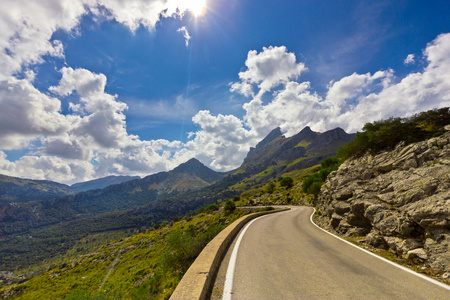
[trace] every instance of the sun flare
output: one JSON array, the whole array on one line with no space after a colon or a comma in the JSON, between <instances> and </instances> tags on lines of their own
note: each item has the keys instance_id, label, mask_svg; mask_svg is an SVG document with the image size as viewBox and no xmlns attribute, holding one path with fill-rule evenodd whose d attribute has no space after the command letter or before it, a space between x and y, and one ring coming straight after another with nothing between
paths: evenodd
<instances>
[{"instance_id":1,"label":"sun flare","mask_svg":"<svg viewBox=\"0 0 450 300\"><path fill-rule=\"evenodd\" d=\"M194 15L194 16L198 17L204 14L206 10L206 0L187 0L187 7Z\"/></svg>"}]
</instances>

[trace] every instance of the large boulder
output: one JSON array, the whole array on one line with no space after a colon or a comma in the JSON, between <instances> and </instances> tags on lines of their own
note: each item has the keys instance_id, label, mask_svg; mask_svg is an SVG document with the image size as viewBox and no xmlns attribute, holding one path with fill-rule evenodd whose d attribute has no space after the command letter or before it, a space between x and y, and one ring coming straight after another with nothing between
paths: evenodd
<instances>
[{"instance_id":1,"label":"large boulder","mask_svg":"<svg viewBox=\"0 0 450 300\"><path fill-rule=\"evenodd\" d=\"M393 253L415 263L419 263L443 274L449 274L450 270L450 132L427 141L406 145L400 143L394 150L374 155L367 154L362 157L345 161L336 172L331 172L314 203L322 213L319 219L319 224L345 236L363 236L366 243L381 249L388 249Z\"/></svg>"}]
</instances>

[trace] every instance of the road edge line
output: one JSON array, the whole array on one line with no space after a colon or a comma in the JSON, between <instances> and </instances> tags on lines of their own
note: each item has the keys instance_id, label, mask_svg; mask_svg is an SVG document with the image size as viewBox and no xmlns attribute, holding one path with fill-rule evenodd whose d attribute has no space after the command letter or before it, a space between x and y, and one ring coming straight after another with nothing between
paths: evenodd
<instances>
[{"instance_id":1,"label":"road edge line","mask_svg":"<svg viewBox=\"0 0 450 300\"><path fill-rule=\"evenodd\" d=\"M313 206L314 212L310 215L310 219L311 223L321 230L346 243L377 258L409 273L416 276L421 278L429 282L439 286L445 289L450 291L450 286L446 284L440 282L425 275L416 272L410 269L391 261L387 259L377 255L348 241L322 228L316 224L313 220L313 215L315 214L316 210Z\"/></svg>"},{"instance_id":2,"label":"road edge line","mask_svg":"<svg viewBox=\"0 0 450 300\"><path fill-rule=\"evenodd\" d=\"M169 299L172 300L199 300L208 299L212 290L214 282L213 281L216 275L226 251L240 231L246 224L252 220L261 216L291 210L285 207L280 209L258 212L245 215L228 226L223 230L211 241L207 244L184 275L172 294Z\"/></svg>"},{"instance_id":3,"label":"road edge line","mask_svg":"<svg viewBox=\"0 0 450 300\"><path fill-rule=\"evenodd\" d=\"M224 287L223 295L222 299L225 300L231 300L232 291L235 267L236 265L237 255L241 241L247 230L253 222L264 217L266 217L269 215L265 215L259 217L252 220L247 224L239 235L235 245L233 249L227 269L225 282Z\"/></svg>"}]
</instances>

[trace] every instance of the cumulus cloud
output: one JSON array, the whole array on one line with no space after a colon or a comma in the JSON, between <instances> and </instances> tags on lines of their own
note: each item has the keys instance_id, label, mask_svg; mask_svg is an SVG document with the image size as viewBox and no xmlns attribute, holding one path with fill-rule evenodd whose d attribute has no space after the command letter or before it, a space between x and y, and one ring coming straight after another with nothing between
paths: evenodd
<instances>
[{"instance_id":1,"label":"cumulus cloud","mask_svg":"<svg viewBox=\"0 0 450 300\"><path fill-rule=\"evenodd\" d=\"M63 158L55 156L23 156L18 161L10 162L4 152L0 151L0 170L2 170L2 174L29 178L41 180L51 180L61 182L73 183L79 180L79 179L90 178L94 175L94 167L89 161L75 160L67 160Z\"/></svg>"},{"instance_id":2,"label":"cumulus cloud","mask_svg":"<svg viewBox=\"0 0 450 300\"><path fill-rule=\"evenodd\" d=\"M231 115L221 115L215 116L211 115L210 111L205 110L199 112L193 117L193 121L200 126L200 130L194 133L194 138L186 144L188 148L197 157L214 168L220 170L229 170L236 167L245 157L249 149L250 145L257 143L256 136L251 132L244 128L242 121L236 117Z\"/></svg>"},{"instance_id":3,"label":"cumulus cloud","mask_svg":"<svg viewBox=\"0 0 450 300\"><path fill-rule=\"evenodd\" d=\"M191 38L187 29L184 25L183 27L180 28L176 31L182 33L185 39L186 47L190 46L189 45L189 41Z\"/></svg>"},{"instance_id":4,"label":"cumulus cloud","mask_svg":"<svg viewBox=\"0 0 450 300\"><path fill-rule=\"evenodd\" d=\"M234 157L229 157L226 153L214 152L214 149L221 149L223 144L208 142L210 156L219 154L227 158L228 166L232 165L231 161L236 157L242 158L235 160L235 166L239 165L248 150L248 146L253 146L255 142L260 140L274 128L280 126L286 136L294 135L306 126L310 126L314 130L322 132L339 126L349 132L360 130L365 123L393 116L407 116L421 111L450 105L450 34L444 34L437 37L433 42L429 43L424 51L424 57L429 64L422 72L412 73L401 79L395 77L393 69L384 70L373 73L359 74L355 73L330 83L325 98L319 95L311 89L310 83L293 81L288 75L279 77L284 79L283 85L279 88L271 76L266 79L263 75L253 76L259 80L245 81L249 85L259 85L266 80L270 83L259 91L273 91L273 97L266 105L258 95L253 95L249 102L245 103L243 107L246 112L242 121L238 120L234 122L233 136ZM207 125L211 123L218 126L214 121L229 124L226 120L233 116L213 116L209 113L201 112L194 119L197 124L204 125L196 135L205 134ZM215 166L220 165L221 161L215 155L214 162ZM255 52L251 51L248 59L253 60ZM235 88L234 91L244 94L242 89ZM214 141L214 136L208 137L209 140ZM289 65L299 65L295 61ZM241 135L242 139L238 139L235 135ZM202 140L198 139L197 143L202 144ZM247 66L252 65L247 62Z\"/></svg>"},{"instance_id":5,"label":"cumulus cloud","mask_svg":"<svg viewBox=\"0 0 450 300\"><path fill-rule=\"evenodd\" d=\"M51 41L52 34L58 29L70 31L77 26L80 16L86 12L85 5L85 1L76 1L66 0L58 1L54 0L40 1L34 1L18 0L8 2L7 8L1 10L0 15L0 79L4 79L19 71L25 66L43 62L42 55L49 55L59 57L63 57L64 53L62 44L58 41Z\"/></svg>"},{"instance_id":6,"label":"cumulus cloud","mask_svg":"<svg viewBox=\"0 0 450 300\"><path fill-rule=\"evenodd\" d=\"M21 80L13 78L0 81L0 119L0 141L1 149L7 150L23 148L28 142L42 135L56 135L62 133L68 129L74 117L69 116L65 116L60 113L61 105L59 100L42 93L38 90L26 79Z\"/></svg>"},{"instance_id":7,"label":"cumulus cloud","mask_svg":"<svg viewBox=\"0 0 450 300\"><path fill-rule=\"evenodd\" d=\"M415 55L413 54L409 54L404 61L405 66L406 65L413 64L415 63Z\"/></svg>"},{"instance_id":8,"label":"cumulus cloud","mask_svg":"<svg viewBox=\"0 0 450 300\"><path fill-rule=\"evenodd\" d=\"M298 77L306 68L303 63L297 63L295 54L287 52L286 46L274 47L270 46L269 48L264 47L262 52L259 53L255 50L249 52L245 63L247 70L239 73L239 78L241 79L241 83L233 84L231 90L236 91L248 97L250 88L248 85L257 84L260 90L258 95L261 95L278 85L286 83L293 79L297 79Z\"/></svg>"},{"instance_id":9,"label":"cumulus cloud","mask_svg":"<svg viewBox=\"0 0 450 300\"><path fill-rule=\"evenodd\" d=\"M412 73L400 80L394 76L394 70L379 71L372 74L360 74L354 73L328 85L328 89L325 99L312 91L308 82L299 83L295 81L291 81L275 91L272 101L264 105L260 98L256 96L243 106L246 111L244 118L248 126L260 136L264 133L268 133L276 125L281 127L288 136L294 134L306 126L310 126L314 129L320 131L326 130L339 126L350 132L360 130L365 123L393 116L405 116L425 110L450 105L450 68L450 34L442 34L429 44L424 51L424 57L428 61L428 65L423 72ZM259 82L264 82L264 77L259 77ZM254 52L250 52L249 58L254 56Z\"/></svg>"},{"instance_id":10,"label":"cumulus cloud","mask_svg":"<svg viewBox=\"0 0 450 300\"><path fill-rule=\"evenodd\" d=\"M180 149L180 143L142 141L136 136L127 133L125 116L126 104L118 100L116 95L105 93L106 75L96 74L84 69L74 69L68 66L61 69L62 77L58 85L50 88L52 95L40 91L33 86L35 75L32 66L44 62L45 55L64 59L64 45L58 40L52 40L53 33L57 30L76 33L81 17L89 13L99 20L112 19L126 26L133 32L141 25L152 31L161 18L175 17L182 18L184 13L190 8L186 1L170 0L156 0L150 1L134 0L130 1L102 0L91 1L79 0L46 0L30 2L19 0L8 3L8 9L0 11L0 104L2 108L0 112L0 150L24 149L32 143L38 145L35 156L25 156L14 162L9 162L2 151L0 171L12 175L43 179L50 179L68 182L87 179L102 174L108 175L112 173L122 174L139 173L143 175L170 168L193 153ZM61 112L61 98L72 95L68 114ZM190 37L186 28L181 28L187 43ZM23 74L24 80L16 77L19 73ZM91 160L95 161L95 172Z\"/></svg>"},{"instance_id":11,"label":"cumulus cloud","mask_svg":"<svg viewBox=\"0 0 450 300\"><path fill-rule=\"evenodd\" d=\"M38 1L17 0L9 1L7 9L2 9L0 13L0 80L20 71L25 66L44 62L43 56L48 55L63 58L65 53L61 41L51 39L53 34L57 30L63 30L67 32L76 32L82 16L90 13L95 17L100 17L108 19L113 19L129 28L133 33L142 25L152 31L161 18L175 17L182 18L186 11L190 9L192 4L183 0L130 0L126 1L118 0L42 0Z\"/></svg>"},{"instance_id":12,"label":"cumulus cloud","mask_svg":"<svg viewBox=\"0 0 450 300\"><path fill-rule=\"evenodd\" d=\"M422 70L397 79L393 70L381 70L375 73L353 74L329 83L326 94L318 95L308 82L301 82L300 75L308 69L284 46L263 48L261 52L249 51L243 71L238 74L240 80L230 83L230 91L239 93L249 98L243 105L244 115L242 119L232 115L214 115L209 111L188 110L199 129L189 134L188 142L160 140L146 141L128 133L125 113L129 107L116 95L109 94L105 91L107 76L84 69L67 66L60 70L62 77L59 83L46 91L40 91L32 84L36 75L34 65L42 63L46 55L64 60L64 44L51 38L56 30L76 33L82 15L90 14L101 20L114 20L129 28L132 33L142 25L152 31L161 18L173 17L180 18L190 8L188 1L180 0L127 1L113 0L50 0L32 1L19 0L8 3L8 9L0 11L0 143L0 171L8 175L60 181L69 183L112 174L127 174L144 175L170 169L193 157L218 170L227 170L240 166L249 149L278 125L288 137L308 126L320 132L339 126L348 131L360 130L364 123L392 116L404 116L436 107L450 106L450 34L442 34L426 46L422 56L428 65ZM9 161L4 151L14 149L26 149L33 145L34 152L14 161ZM168 114L168 105L159 107L147 107L154 114ZM63 98L70 99L69 113L62 113L61 102ZM182 98L176 100L173 106L181 111L188 111ZM190 38L187 28L177 30L184 35L187 46ZM416 57L408 54L405 64L414 62Z\"/></svg>"}]
</instances>

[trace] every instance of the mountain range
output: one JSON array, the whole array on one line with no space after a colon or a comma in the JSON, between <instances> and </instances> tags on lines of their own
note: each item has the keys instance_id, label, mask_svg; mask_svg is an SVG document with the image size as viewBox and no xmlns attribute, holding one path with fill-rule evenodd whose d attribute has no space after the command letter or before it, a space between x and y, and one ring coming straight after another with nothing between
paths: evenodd
<instances>
[{"instance_id":1,"label":"mountain range","mask_svg":"<svg viewBox=\"0 0 450 300\"><path fill-rule=\"evenodd\" d=\"M13 203L48 200L74 194L81 192L97 189L102 189L111 185L141 178L138 176L109 176L89 181L77 183L70 186L63 184L45 180L35 180L18 178L0 174L0 206L1 206L7 203Z\"/></svg>"},{"instance_id":2,"label":"mountain range","mask_svg":"<svg viewBox=\"0 0 450 300\"><path fill-rule=\"evenodd\" d=\"M108 186L125 182L137 179L141 179L140 178L139 176L116 176L112 175L105 177L96 179L84 182L77 183L70 185L70 189L76 193L83 192L96 189L102 189Z\"/></svg>"},{"instance_id":3,"label":"mountain range","mask_svg":"<svg viewBox=\"0 0 450 300\"><path fill-rule=\"evenodd\" d=\"M317 164L325 158L335 155L338 147L352 140L355 135L346 133L339 128L318 134L307 127L289 139L283 136L280 128L276 128L263 140L250 150L242 165L236 170L226 173L216 172L208 168L196 159L192 159L168 172L163 172L105 187L55 198L50 200L38 199L24 203L6 203L0 210L0 256L4 257L0 270L8 270L19 265L23 267L27 264L56 252L66 251L74 242L92 233L120 230L128 228L145 228L215 202L227 200L239 195L250 187L261 186L294 170L308 168ZM13 263L12 257L18 244L23 245L23 249L30 249L30 241L20 238L25 235L33 236L33 242L47 245L47 250L37 253L36 249L22 251L21 255L27 258L23 261ZM58 240L60 236L65 236L64 243Z\"/></svg>"}]
</instances>

